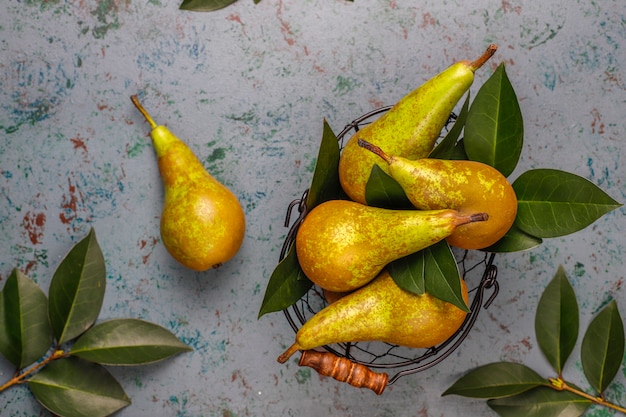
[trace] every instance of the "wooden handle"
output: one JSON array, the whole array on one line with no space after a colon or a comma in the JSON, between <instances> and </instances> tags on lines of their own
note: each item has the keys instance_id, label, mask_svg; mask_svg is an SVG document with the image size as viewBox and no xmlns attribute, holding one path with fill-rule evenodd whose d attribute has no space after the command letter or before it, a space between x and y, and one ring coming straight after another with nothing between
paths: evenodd
<instances>
[{"instance_id":1,"label":"wooden handle","mask_svg":"<svg viewBox=\"0 0 626 417\"><path fill-rule=\"evenodd\" d=\"M383 392L387 384L388 376L386 373L378 373L371 370L365 365L355 363L346 358L338 356L329 352L319 352L311 350L303 351L299 363L300 366L307 366L313 368L321 375L329 376L339 381L344 382L358 388L369 388L379 395Z\"/></svg>"}]
</instances>

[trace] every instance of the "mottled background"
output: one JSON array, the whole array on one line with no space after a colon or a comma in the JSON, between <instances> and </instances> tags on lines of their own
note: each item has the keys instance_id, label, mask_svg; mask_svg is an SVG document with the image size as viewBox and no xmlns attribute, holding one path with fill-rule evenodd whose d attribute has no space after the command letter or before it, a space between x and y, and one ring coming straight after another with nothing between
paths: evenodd
<instances>
[{"instance_id":1,"label":"mottled background","mask_svg":"<svg viewBox=\"0 0 626 417\"><path fill-rule=\"evenodd\" d=\"M625 209L618 209L577 234L549 240L532 251L496 257L501 291L458 352L432 370L401 378L379 397L366 390L358 390L297 366L296 358L282 366L275 359L293 340L294 333L280 312L256 319L268 278L276 264L286 231L282 224L288 204L310 184L324 119L338 133L349 121L371 109L391 103L457 59L475 58L492 41L501 47L488 66L478 73L473 92L502 61L517 93L525 121L525 144L518 172L535 167L559 168L588 178L620 202L626 202L626 73L626 4L623 0L523 2L519 0L445 1L331 0L242 0L216 13L180 12L177 1L147 0L4 0L0 6L0 284L16 266L46 289L52 273L69 248L94 226L107 262L108 287L101 318L138 317L164 325L195 350L156 365L111 369L134 402L119 416L426 416L489 415L485 402L439 395L467 369L496 360L522 361L552 377L534 339L533 321L537 298L562 263L579 297L582 329L610 299L616 299L626 317L626 291L624 287ZM211 173L231 188L241 201L249 221L245 241L237 257L217 271L194 273L176 264L160 243L158 226L163 191L145 123L128 98L137 92L153 116L185 139ZM0 414L10 416L47 415L23 386L0 395ZM586 387L576 349L564 376ZM624 402L626 376L621 371L607 396ZM8 379L13 369L0 357L0 383ZM611 415L600 409L588 412L592 416Z\"/></svg>"}]
</instances>

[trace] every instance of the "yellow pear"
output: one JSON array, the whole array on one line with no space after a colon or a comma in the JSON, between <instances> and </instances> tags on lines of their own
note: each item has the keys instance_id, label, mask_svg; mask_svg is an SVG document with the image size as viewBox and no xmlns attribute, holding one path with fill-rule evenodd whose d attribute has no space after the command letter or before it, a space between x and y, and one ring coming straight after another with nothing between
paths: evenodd
<instances>
[{"instance_id":1,"label":"yellow pear","mask_svg":"<svg viewBox=\"0 0 626 417\"><path fill-rule=\"evenodd\" d=\"M359 145L377 155L388 164L389 173L404 190L407 197L416 208L428 210L439 209L453 209L462 214L481 212L487 213L489 218L484 222L459 226L446 240L450 245L465 249L484 249L496 243L512 226L516 217L518 205L516 194L509 182L498 170L486 164L474 161L427 159L409 160L402 157L388 154L380 148L360 139Z\"/></svg>"},{"instance_id":2,"label":"yellow pear","mask_svg":"<svg viewBox=\"0 0 626 417\"><path fill-rule=\"evenodd\" d=\"M217 267L229 260L238 252L243 241L245 230L245 218L243 210L238 200L230 190L209 174L191 149L163 125L157 125L140 103L137 96L132 96L131 100L151 126L151 137L158 160L158 164L164 188L164 201L160 225L160 232L163 243L170 254L180 263L191 269L201 271Z\"/></svg>"},{"instance_id":3,"label":"yellow pear","mask_svg":"<svg viewBox=\"0 0 626 417\"><path fill-rule=\"evenodd\" d=\"M384 148L388 153L410 159L424 158L428 156L455 106L473 83L475 71L483 65L496 51L496 45L490 45L483 55L473 62L465 60L457 62L442 72L433 77L404 97L380 118L357 131L346 143L341 154L339 164L339 177L342 188L352 200L365 204L365 189L373 167L376 163L384 172L388 173L388 167L372 154L358 146L358 140L363 139L373 144Z\"/></svg>"},{"instance_id":4,"label":"yellow pear","mask_svg":"<svg viewBox=\"0 0 626 417\"><path fill-rule=\"evenodd\" d=\"M386 270L383 270L372 282L332 303L314 315L297 331L295 343L279 356L278 361L283 363L298 350L308 350L330 344L365 341L380 341L412 348L429 348L437 345L451 337L460 327L468 314L452 304L433 297L430 293L414 294L400 288ZM465 281L461 279L462 294L466 304L468 303L468 291Z\"/></svg>"},{"instance_id":5,"label":"yellow pear","mask_svg":"<svg viewBox=\"0 0 626 417\"><path fill-rule=\"evenodd\" d=\"M482 222L488 218L484 213L476 213L461 215L455 210L396 210L373 207L346 200L329 200L315 207L306 215L296 234L295 248L299 263L305 275L313 282L325 290L336 292L348 292L360 287L371 281L390 262L419 251L449 236L457 227L472 222Z\"/></svg>"}]
</instances>

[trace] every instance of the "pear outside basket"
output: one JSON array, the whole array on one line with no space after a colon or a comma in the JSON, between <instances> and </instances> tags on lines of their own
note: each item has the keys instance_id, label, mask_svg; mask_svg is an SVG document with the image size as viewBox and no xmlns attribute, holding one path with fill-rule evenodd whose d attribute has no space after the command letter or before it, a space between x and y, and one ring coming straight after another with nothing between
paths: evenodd
<instances>
[{"instance_id":1,"label":"pear outside basket","mask_svg":"<svg viewBox=\"0 0 626 417\"><path fill-rule=\"evenodd\" d=\"M316 370L319 374L333 377L337 380L358 387L368 388L381 395L386 386L390 385L403 376L416 373L435 366L446 358L462 344L472 328L481 310L488 307L498 294L497 269L493 262L496 254L480 251L469 251L452 248L461 275L465 280L469 288L470 312L457 332L447 340L436 346L426 349L409 348L376 341L372 342L342 343L325 346L319 349L301 352L300 366L308 366ZM311 317L327 305L322 290L314 285L299 301L283 312L295 333ZM290 227L280 254L280 261L285 257L294 241L299 226L306 215L306 201L308 190L300 198L293 201L288 206L284 227ZM363 126L373 121L392 107L386 106L367 113L348 124L337 136L340 145ZM290 226L293 210L298 209L298 219ZM456 116L451 114L448 125L456 120Z\"/></svg>"}]
</instances>

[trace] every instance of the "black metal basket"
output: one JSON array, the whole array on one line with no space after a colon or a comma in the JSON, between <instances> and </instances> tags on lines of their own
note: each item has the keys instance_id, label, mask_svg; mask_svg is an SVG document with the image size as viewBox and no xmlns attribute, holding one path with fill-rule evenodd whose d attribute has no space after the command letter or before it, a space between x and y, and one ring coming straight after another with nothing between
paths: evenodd
<instances>
[{"instance_id":1,"label":"black metal basket","mask_svg":"<svg viewBox=\"0 0 626 417\"><path fill-rule=\"evenodd\" d=\"M393 372L392 376L385 375L383 386L378 388L380 394L385 386L392 384L401 377L428 369L440 363L460 346L468 335L482 309L487 308L498 294L497 268L494 262L495 254L481 251L460 250L452 248L460 272L468 285L470 298L470 312L457 332L441 344L425 349L409 348L382 342L341 343L322 347L325 351L338 357L348 359L350 363L385 372ZM297 303L283 311L295 333L311 317L328 304L321 289L314 286ZM301 198L291 202L287 210L285 226L290 228L280 254L281 260L285 257L294 241L299 226L306 215L306 200L309 190L305 190ZM343 140L390 109L390 105L369 112L349 123L337 137L342 148ZM290 226L292 215L295 208L299 212L298 219ZM455 121L456 116L452 114L447 125ZM338 377L339 380L345 381L345 378Z\"/></svg>"}]
</instances>

